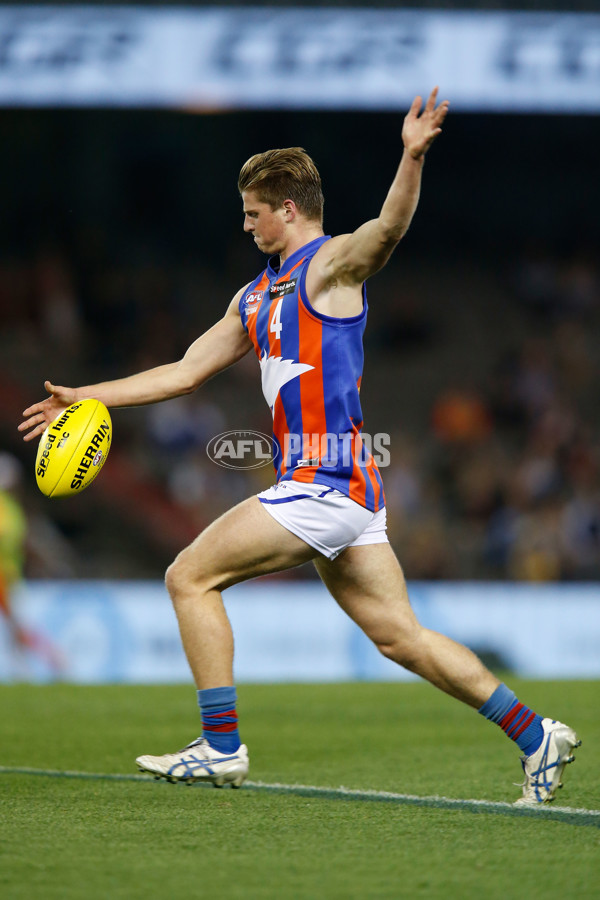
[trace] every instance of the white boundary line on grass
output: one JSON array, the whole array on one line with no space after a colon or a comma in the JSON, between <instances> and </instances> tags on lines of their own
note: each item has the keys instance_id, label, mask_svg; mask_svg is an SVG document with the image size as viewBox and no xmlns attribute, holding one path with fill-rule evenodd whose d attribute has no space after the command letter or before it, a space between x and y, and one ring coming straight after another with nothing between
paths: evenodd
<instances>
[{"instance_id":1,"label":"white boundary line on grass","mask_svg":"<svg viewBox=\"0 0 600 900\"><path fill-rule=\"evenodd\" d=\"M324 799L336 799L385 802L407 805L445 809L453 809L477 812L507 813L519 815L533 815L556 820L586 820L590 824L600 824L600 810L549 805L541 808L517 807L510 803L489 801L478 799L459 799L435 795L424 796L383 791L351 789L342 786L336 788L308 785L245 781L244 788L254 791L291 794L309 797L320 797ZM155 780L151 775L139 774L96 773L65 770L51 770L23 767L0 766L0 774L14 774L94 780L151 782ZM189 786L196 787L206 787L211 785L199 782Z\"/></svg>"},{"instance_id":2,"label":"white boundary line on grass","mask_svg":"<svg viewBox=\"0 0 600 900\"><path fill-rule=\"evenodd\" d=\"M318 796L332 796L347 799L386 801L417 805L436 805L455 808L475 808L506 811L511 810L516 812L531 811L535 813L556 812L568 815L582 815L598 817L600 825L600 810L594 810L548 805L540 808L516 807L510 803L499 801L489 801L478 799L470 799L450 798L438 795L424 796L372 790L349 789L342 786L334 788L300 785L290 785L247 781L244 785L255 789L276 792L303 793Z\"/></svg>"}]
</instances>

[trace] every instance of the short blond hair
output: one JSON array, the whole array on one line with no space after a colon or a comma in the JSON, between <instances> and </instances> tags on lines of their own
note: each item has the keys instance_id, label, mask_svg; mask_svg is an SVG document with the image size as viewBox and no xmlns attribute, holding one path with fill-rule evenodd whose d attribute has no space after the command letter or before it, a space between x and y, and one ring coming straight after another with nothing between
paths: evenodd
<instances>
[{"instance_id":1,"label":"short blond hair","mask_svg":"<svg viewBox=\"0 0 600 900\"><path fill-rule=\"evenodd\" d=\"M280 209L286 199L292 199L300 212L308 219L322 223L324 201L319 173L313 161L303 148L299 147L275 149L256 154L246 161L241 170L238 181L239 192L253 190L257 195L259 200L269 204L274 209Z\"/></svg>"}]
</instances>

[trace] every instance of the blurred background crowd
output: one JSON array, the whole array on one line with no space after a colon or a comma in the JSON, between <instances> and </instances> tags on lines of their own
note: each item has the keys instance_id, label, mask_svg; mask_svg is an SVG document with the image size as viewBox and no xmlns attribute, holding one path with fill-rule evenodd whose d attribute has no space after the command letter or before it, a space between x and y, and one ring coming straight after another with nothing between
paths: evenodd
<instances>
[{"instance_id":1,"label":"blurred background crowd","mask_svg":"<svg viewBox=\"0 0 600 900\"><path fill-rule=\"evenodd\" d=\"M16 431L23 408L44 396L43 381L82 386L178 359L192 341L222 315L234 292L261 271L265 261L242 230L241 206L235 187L240 166L252 153L274 146L304 145L321 170L326 200L326 233L346 232L377 213L401 154L401 117L390 114L273 112L204 115L134 111L5 110L0 113L0 159L4 176L0 225L0 487L17 493L29 519L26 571L31 577L158 578L174 554L221 511L272 482L270 467L247 471L218 468L205 454L208 440L227 429L270 430L270 414L261 394L258 364L251 355L191 396L153 407L113 411L114 446L102 476L78 499L47 500L35 489L35 446L24 444ZM600 578L600 457L598 448L600 284L596 119L590 117L450 114L444 132L426 160L421 204L412 227L389 266L370 282L362 399L366 431L390 434L391 465L384 470L390 538L409 579L583 580ZM296 574L314 578L310 566Z\"/></svg>"}]
</instances>

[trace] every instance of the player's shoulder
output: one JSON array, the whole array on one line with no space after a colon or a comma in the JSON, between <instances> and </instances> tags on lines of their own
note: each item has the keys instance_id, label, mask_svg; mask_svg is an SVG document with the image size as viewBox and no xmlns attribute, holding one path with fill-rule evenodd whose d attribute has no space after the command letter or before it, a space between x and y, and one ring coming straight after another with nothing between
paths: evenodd
<instances>
[{"instance_id":1,"label":"player's shoulder","mask_svg":"<svg viewBox=\"0 0 600 900\"><path fill-rule=\"evenodd\" d=\"M333 256L348 239L352 235L348 234L342 234L338 235L332 236L322 243L314 257L321 255L322 257Z\"/></svg>"},{"instance_id":2,"label":"player's shoulder","mask_svg":"<svg viewBox=\"0 0 600 900\"><path fill-rule=\"evenodd\" d=\"M234 297L232 302L239 302L244 295L252 284L254 282L250 281L237 291Z\"/></svg>"},{"instance_id":3,"label":"player's shoulder","mask_svg":"<svg viewBox=\"0 0 600 900\"><path fill-rule=\"evenodd\" d=\"M230 302L225 315L239 315L240 311L240 304L242 299L253 282L249 282L237 291Z\"/></svg>"},{"instance_id":4,"label":"player's shoulder","mask_svg":"<svg viewBox=\"0 0 600 900\"><path fill-rule=\"evenodd\" d=\"M350 236L350 234L341 234L332 237L325 241L318 249L311 261L312 268L320 268L332 261Z\"/></svg>"}]
</instances>

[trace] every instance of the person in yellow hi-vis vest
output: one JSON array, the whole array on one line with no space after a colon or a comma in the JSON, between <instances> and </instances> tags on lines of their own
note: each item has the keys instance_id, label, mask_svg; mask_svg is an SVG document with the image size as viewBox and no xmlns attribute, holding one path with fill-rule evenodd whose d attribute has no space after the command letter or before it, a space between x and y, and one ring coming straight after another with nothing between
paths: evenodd
<instances>
[{"instance_id":1,"label":"person in yellow hi-vis vest","mask_svg":"<svg viewBox=\"0 0 600 900\"><path fill-rule=\"evenodd\" d=\"M15 649L23 655L29 651L41 656L49 666L54 676L63 668L57 651L46 638L22 626L14 613L11 600L14 589L23 579L27 548L27 538L28 530L26 514L16 494L21 477L21 468L17 459L10 454L2 452L0 456L0 616L5 620Z\"/></svg>"},{"instance_id":2,"label":"person in yellow hi-vis vest","mask_svg":"<svg viewBox=\"0 0 600 900\"><path fill-rule=\"evenodd\" d=\"M20 644L26 644L26 639L22 629L18 626L13 616L10 599L13 588L22 579L25 557L25 548L27 532L27 526L25 513L13 493L20 479L20 471L17 460L3 452L0 456L0 611L7 621L14 639Z\"/></svg>"}]
</instances>

